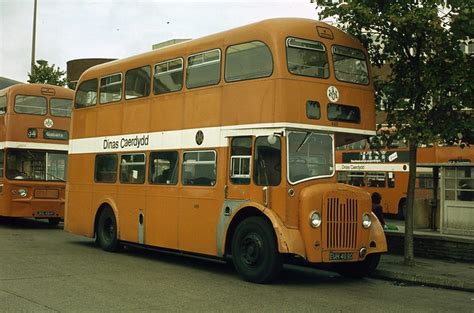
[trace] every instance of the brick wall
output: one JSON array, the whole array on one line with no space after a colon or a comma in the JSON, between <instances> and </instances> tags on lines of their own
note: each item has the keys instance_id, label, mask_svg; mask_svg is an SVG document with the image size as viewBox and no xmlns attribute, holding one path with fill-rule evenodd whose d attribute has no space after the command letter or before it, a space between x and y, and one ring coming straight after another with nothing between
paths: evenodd
<instances>
[{"instance_id":1,"label":"brick wall","mask_svg":"<svg viewBox=\"0 0 474 313\"><path fill-rule=\"evenodd\" d=\"M415 257L431 258L469 262L474 262L474 241L457 241L440 237L418 235L414 235L414 253ZM404 255L404 234L400 233L386 233L388 248L388 254Z\"/></svg>"}]
</instances>

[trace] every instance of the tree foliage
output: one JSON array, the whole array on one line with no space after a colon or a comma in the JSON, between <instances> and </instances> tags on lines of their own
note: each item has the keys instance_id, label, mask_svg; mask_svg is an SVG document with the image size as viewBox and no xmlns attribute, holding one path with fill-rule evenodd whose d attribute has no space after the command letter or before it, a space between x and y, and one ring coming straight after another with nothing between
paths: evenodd
<instances>
[{"instance_id":1,"label":"tree foliage","mask_svg":"<svg viewBox=\"0 0 474 313\"><path fill-rule=\"evenodd\" d=\"M32 73L28 73L28 78L29 76L28 83L36 83L56 85L61 86L65 86L67 82L66 78L62 77L67 73L65 71L61 71L59 67L55 68L55 64L49 66L47 61L43 60L38 60L37 63L33 67Z\"/></svg>"},{"instance_id":2,"label":"tree foliage","mask_svg":"<svg viewBox=\"0 0 474 313\"><path fill-rule=\"evenodd\" d=\"M417 144L441 141L453 142L459 140L470 142L474 141L472 132L474 128L472 115L464 109L472 109L474 104L474 56L463 53L460 45L474 39L474 1L410 0L387 1L357 0L338 4L331 1L319 1L318 5L323 7L322 17L336 17L338 25L361 40L368 50L372 64L379 66L390 64L391 72L387 79L377 81L376 85L378 98L388 112L387 121L389 127L393 125L399 130L398 135Z\"/></svg>"},{"instance_id":3,"label":"tree foliage","mask_svg":"<svg viewBox=\"0 0 474 313\"><path fill-rule=\"evenodd\" d=\"M474 102L474 55L465 54L461 49L461 44L474 40L474 0L363 0L336 2L329 0L320 0L318 4L322 18L333 17L338 26L358 38L368 50L373 65L380 66L389 64L391 70L388 76L375 82L378 105L383 105L387 113L387 128L394 126L397 130L396 134L387 132L383 134L388 142L395 137L408 139L410 150L410 175L408 191L408 215L412 215L416 164L416 150L419 145L440 142L465 144L474 143L474 119L472 113ZM413 216L408 216L409 225Z\"/></svg>"}]
</instances>

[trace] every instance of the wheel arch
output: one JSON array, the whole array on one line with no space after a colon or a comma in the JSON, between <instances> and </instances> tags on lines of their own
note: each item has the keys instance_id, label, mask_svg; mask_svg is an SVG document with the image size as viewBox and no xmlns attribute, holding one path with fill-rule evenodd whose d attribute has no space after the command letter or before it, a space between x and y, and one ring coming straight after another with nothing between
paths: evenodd
<instances>
[{"instance_id":1,"label":"wheel arch","mask_svg":"<svg viewBox=\"0 0 474 313\"><path fill-rule=\"evenodd\" d=\"M272 226L277 244L279 253L286 254L296 254L305 257L305 253L303 241L300 232L296 229L288 229L279 218L274 211L266 209L265 207L259 207L259 205L246 205L233 214L232 218L229 224L225 235L224 256L231 254L231 247L233 236L238 225L247 218L255 216L259 216L263 218Z\"/></svg>"},{"instance_id":2,"label":"wheel arch","mask_svg":"<svg viewBox=\"0 0 474 313\"><path fill-rule=\"evenodd\" d=\"M97 230L98 222L100 215L105 208L109 208L113 211L115 218L117 226L117 235L119 239L120 237L119 235L120 231L119 222L119 217L117 209L110 202L106 201L103 201L98 207L96 211L94 219L93 232L93 236L96 237L97 235Z\"/></svg>"}]
</instances>

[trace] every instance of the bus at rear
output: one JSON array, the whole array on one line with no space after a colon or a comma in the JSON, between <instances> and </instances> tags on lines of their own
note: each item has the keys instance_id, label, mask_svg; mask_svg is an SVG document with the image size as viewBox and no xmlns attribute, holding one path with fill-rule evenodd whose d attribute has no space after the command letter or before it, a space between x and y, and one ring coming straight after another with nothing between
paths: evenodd
<instances>
[{"instance_id":1,"label":"bus at rear","mask_svg":"<svg viewBox=\"0 0 474 313\"><path fill-rule=\"evenodd\" d=\"M62 87L42 84L19 84L0 90L0 216L26 218L47 219L51 225L57 225L64 216L65 186L69 137L69 127L74 91Z\"/></svg>"}]
</instances>

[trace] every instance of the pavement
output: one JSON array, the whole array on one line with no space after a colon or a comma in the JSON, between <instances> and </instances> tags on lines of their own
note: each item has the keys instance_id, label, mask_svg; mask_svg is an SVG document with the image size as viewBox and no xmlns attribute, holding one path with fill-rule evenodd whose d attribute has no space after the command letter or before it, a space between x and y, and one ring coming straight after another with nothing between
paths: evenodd
<instances>
[{"instance_id":1,"label":"pavement","mask_svg":"<svg viewBox=\"0 0 474 313\"><path fill-rule=\"evenodd\" d=\"M415 257L413 265L405 265L404 256L389 254L384 254L375 273L371 277L400 282L400 284L410 284L423 285L474 292L474 263L461 262L450 260L431 259ZM398 227L398 230L389 230L397 232L404 232L404 227ZM459 240L466 240L464 237Z\"/></svg>"}]
</instances>

